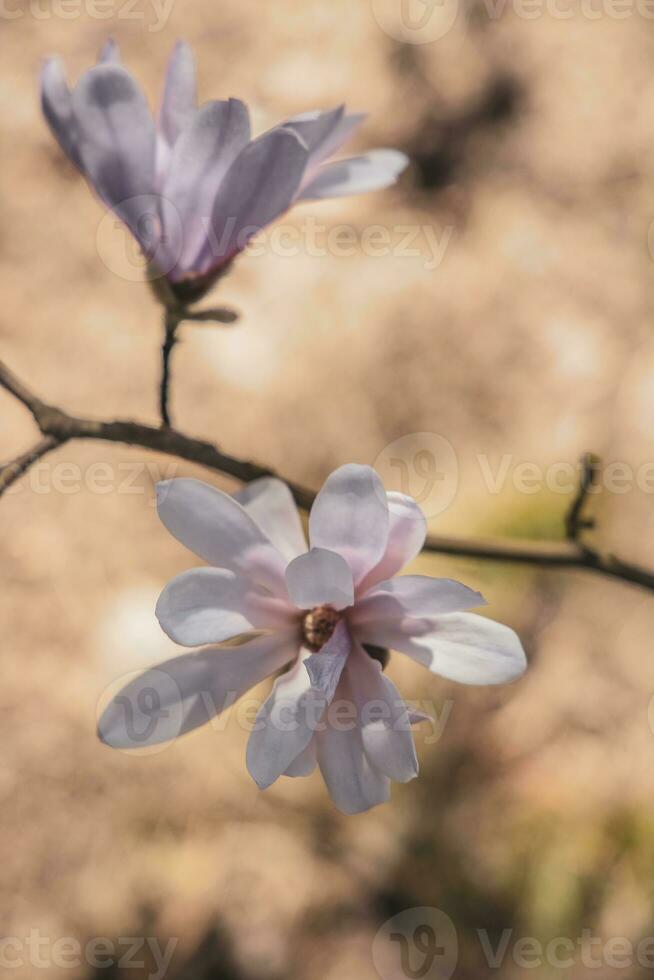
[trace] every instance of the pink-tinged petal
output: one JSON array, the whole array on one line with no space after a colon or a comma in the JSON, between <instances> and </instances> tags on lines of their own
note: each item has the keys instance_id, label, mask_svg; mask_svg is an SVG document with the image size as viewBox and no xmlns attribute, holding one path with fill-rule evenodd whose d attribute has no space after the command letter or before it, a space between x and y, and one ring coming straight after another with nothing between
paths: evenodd
<instances>
[{"instance_id":1,"label":"pink-tinged petal","mask_svg":"<svg viewBox=\"0 0 654 980\"><path fill-rule=\"evenodd\" d=\"M348 562L354 576L355 585L359 584L371 569L377 565L385 552L388 539L389 520L386 493L379 477L371 467L347 463L331 474L318 494L311 511L309 525L311 547L323 548L337 552Z\"/></svg>"},{"instance_id":2,"label":"pink-tinged petal","mask_svg":"<svg viewBox=\"0 0 654 980\"><path fill-rule=\"evenodd\" d=\"M393 683L382 674L381 665L366 654L361 647L356 645L346 667L357 706L364 750L372 765L394 781L407 782L418 775L418 763L411 731L411 723L407 706Z\"/></svg>"},{"instance_id":3,"label":"pink-tinged petal","mask_svg":"<svg viewBox=\"0 0 654 980\"><path fill-rule=\"evenodd\" d=\"M287 597L284 573L286 562L258 526L234 498L198 480L183 478L157 483L157 502L159 517L170 532L183 544L210 564L231 570L267 588L282 599Z\"/></svg>"},{"instance_id":4,"label":"pink-tinged petal","mask_svg":"<svg viewBox=\"0 0 654 980\"><path fill-rule=\"evenodd\" d=\"M163 188L162 210L165 230L182 228L183 240L178 251L180 270L191 268L206 241L214 202L221 182L233 162L250 140L250 125L247 107L238 99L206 103L193 116L176 141L168 166Z\"/></svg>"},{"instance_id":5,"label":"pink-tinged petal","mask_svg":"<svg viewBox=\"0 0 654 980\"><path fill-rule=\"evenodd\" d=\"M225 568L202 568L189 570L176 577L163 590L156 607L156 614L162 628L173 641L185 646L198 646L218 643L255 630L276 630L292 628L294 614L288 605L257 588L246 579Z\"/></svg>"},{"instance_id":6,"label":"pink-tinged petal","mask_svg":"<svg viewBox=\"0 0 654 980\"><path fill-rule=\"evenodd\" d=\"M361 156L327 163L320 167L313 178L301 191L299 200L313 200L357 194L382 189L394 184L409 162L407 157L399 151L388 149L378 149Z\"/></svg>"},{"instance_id":7,"label":"pink-tinged petal","mask_svg":"<svg viewBox=\"0 0 654 980\"><path fill-rule=\"evenodd\" d=\"M411 726L414 726L426 722L434 723L434 718L426 713L409 708L409 719Z\"/></svg>"},{"instance_id":8,"label":"pink-tinged petal","mask_svg":"<svg viewBox=\"0 0 654 980\"><path fill-rule=\"evenodd\" d=\"M368 642L404 653L436 674L459 683L479 685L501 684L513 681L523 673L527 664L524 651L517 635L510 628L481 616L465 613L454 613L428 620L406 618L400 622L372 622L356 629L357 638L362 642Z\"/></svg>"},{"instance_id":9,"label":"pink-tinged petal","mask_svg":"<svg viewBox=\"0 0 654 980\"><path fill-rule=\"evenodd\" d=\"M222 264L244 249L252 237L290 207L298 190L305 168L308 151L299 136L290 129L278 128L250 143L239 155L231 166L220 187L213 208L209 240L200 260L201 271L207 271Z\"/></svg>"},{"instance_id":10,"label":"pink-tinged petal","mask_svg":"<svg viewBox=\"0 0 654 980\"><path fill-rule=\"evenodd\" d=\"M331 703L338 685L343 670L352 647L351 638L343 619L337 625L331 638L318 652L307 657L304 661L304 666L309 676L312 689L323 698L326 704Z\"/></svg>"},{"instance_id":11,"label":"pink-tinged petal","mask_svg":"<svg viewBox=\"0 0 654 980\"><path fill-rule=\"evenodd\" d=\"M295 558L286 568L286 581L290 600L297 608L308 610L321 605L330 605L339 610L352 605L354 598L354 590L352 573L348 564L343 557L335 552L320 548L312 548L310 551Z\"/></svg>"},{"instance_id":12,"label":"pink-tinged petal","mask_svg":"<svg viewBox=\"0 0 654 980\"><path fill-rule=\"evenodd\" d=\"M120 63L121 61L119 48L117 42L110 37L104 44L99 54L98 63Z\"/></svg>"},{"instance_id":13,"label":"pink-tinged petal","mask_svg":"<svg viewBox=\"0 0 654 980\"><path fill-rule=\"evenodd\" d=\"M208 648L198 653L182 655L149 670L129 683L112 700L103 713L98 724L98 734L101 740L112 747L121 749L142 748L163 743L204 725L231 705L245 692L281 668L298 654L297 636L293 633L280 633L270 636L258 637L243 645L231 648Z\"/></svg>"},{"instance_id":14,"label":"pink-tinged petal","mask_svg":"<svg viewBox=\"0 0 654 980\"><path fill-rule=\"evenodd\" d=\"M304 750L300 753L283 774L290 777L305 777L309 775L314 771L317 764L317 742L315 734Z\"/></svg>"},{"instance_id":15,"label":"pink-tinged petal","mask_svg":"<svg viewBox=\"0 0 654 980\"><path fill-rule=\"evenodd\" d=\"M389 512L389 530L388 541L385 553L377 566L369 572L365 579L359 586L358 593L362 595L375 584L393 577L415 558L423 548L427 533L427 521L420 507L412 497L398 492L387 492Z\"/></svg>"},{"instance_id":16,"label":"pink-tinged petal","mask_svg":"<svg viewBox=\"0 0 654 980\"><path fill-rule=\"evenodd\" d=\"M404 617L423 618L461 611L486 605L481 594L454 580L425 576L409 575L399 577L380 583L372 588L356 605L351 617L351 622L357 626L373 622L401 621Z\"/></svg>"},{"instance_id":17,"label":"pink-tinged petal","mask_svg":"<svg viewBox=\"0 0 654 980\"><path fill-rule=\"evenodd\" d=\"M312 739L324 707L324 700L312 690L309 677L300 660L288 672L277 679L270 695L258 713L247 747L246 760L249 773L261 789L267 788L289 769L297 758L306 748Z\"/></svg>"},{"instance_id":18,"label":"pink-tinged petal","mask_svg":"<svg viewBox=\"0 0 654 980\"><path fill-rule=\"evenodd\" d=\"M234 495L236 499L284 557L289 561L306 551L307 545L299 512L288 486L281 479L266 477L254 481Z\"/></svg>"},{"instance_id":19,"label":"pink-tinged petal","mask_svg":"<svg viewBox=\"0 0 654 980\"><path fill-rule=\"evenodd\" d=\"M168 64L161 107L159 117L159 127L165 139L170 146L174 145L181 132L191 120L197 108L197 83L194 59L189 45L184 42L178 42L174 48Z\"/></svg>"},{"instance_id":20,"label":"pink-tinged petal","mask_svg":"<svg viewBox=\"0 0 654 980\"><path fill-rule=\"evenodd\" d=\"M371 763L364 750L361 730L357 721L346 721L344 715L335 712L333 719L328 711L325 716L326 727L316 733L318 764L332 800L339 810L349 815L365 811L376 805L388 801L390 797L390 780ZM352 689L350 672L346 669L342 673L333 704L356 705L355 693Z\"/></svg>"},{"instance_id":21,"label":"pink-tinged petal","mask_svg":"<svg viewBox=\"0 0 654 980\"><path fill-rule=\"evenodd\" d=\"M77 127L72 108L72 97L66 81L62 60L57 57L49 57L43 65L40 78L42 111L52 132L64 152L75 166L82 170L82 165L78 147Z\"/></svg>"},{"instance_id":22,"label":"pink-tinged petal","mask_svg":"<svg viewBox=\"0 0 654 980\"><path fill-rule=\"evenodd\" d=\"M158 230L153 223L151 204L154 189L155 133L153 120L143 94L127 71L118 64L99 64L85 73L72 94L72 108L78 127L78 146L85 173L98 194L128 226L147 253L152 249L158 237Z\"/></svg>"}]
</instances>

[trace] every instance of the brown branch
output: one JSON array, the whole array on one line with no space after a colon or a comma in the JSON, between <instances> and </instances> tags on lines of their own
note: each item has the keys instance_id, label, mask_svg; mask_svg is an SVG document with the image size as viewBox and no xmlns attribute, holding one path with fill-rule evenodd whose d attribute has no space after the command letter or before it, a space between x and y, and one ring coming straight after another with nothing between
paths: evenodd
<instances>
[{"instance_id":1,"label":"brown branch","mask_svg":"<svg viewBox=\"0 0 654 980\"><path fill-rule=\"evenodd\" d=\"M188 437L172 428L158 428L129 420L99 421L74 417L41 401L0 361L0 385L22 402L32 414L44 438L29 452L0 470L0 494L38 459L58 446L72 440L98 440L140 447L193 462L246 483L261 477L278 475L271 469L224 454L215 444ZM544 542L487 542L430 535L425 544L426 551L455 557L556 569L588 571L654 591L654 572L624 561L610 554L604 555L572 539L560 544ZM299 506L308 510L315 499L315 493L297 484L285 480ZM8 482L1 475L9 468L13 468ZM582 499L576 510L577 519L581 512ZM583 493L584 500L589 487Z\"/></svg>"}]
</instances>

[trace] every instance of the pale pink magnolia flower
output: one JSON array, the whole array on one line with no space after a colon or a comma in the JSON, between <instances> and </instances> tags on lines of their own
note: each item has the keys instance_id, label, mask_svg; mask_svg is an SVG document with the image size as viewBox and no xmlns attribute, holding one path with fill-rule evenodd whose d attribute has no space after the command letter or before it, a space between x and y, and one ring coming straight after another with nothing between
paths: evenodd
<instances>
[{"instance_id":1,"label":"pale pink magnolia flower","mask_svg":"<svg viewBox=\"0 0 654 980\"><path fill-rule=\"evenodd\" d=\"M156 613L166 634L183 646L203 646L243 637L242 646L214 646L175 658L133 680L107 707L98 725L101 739L117 748L164 742L207 722L254 685L285 668L259 712L247 748L247 767L260 788L267 788L281 776L306 776L318 765L335 805L346 814L363 811L389 799L391 780L405 782L417 776L418 767L411 729L412 714L391 681L365 649L367 645L400 651L438 675L467 684L496 684L511 681L523 672L527 663L520 641L510 628L463 611L484 604L480 594L455 581L414 575L392 578L422 550L427 522L413 499L400 493L386 493L376 472L367 466L344 465L329 477L311 509L309 528L311 548L307 550L299 515L287 486L277 479L257 480L235 498L193 479L176 479L158 485L158 513L171 534L211 565L182 573L164 589ZM135 741L124 706L143 704L155 692L157 715L141 740Z\"/></svg>"},{"instance_id":2,"label":"pale pink magnolia flower","mask_svg":"<svg viewBox=\"0 0 654 980\"><path fill-rule=\"evenodd\" d=\"M393 184L408 162L405 154L385 148L347 159L331 159L365 118L362 114L347 115L343 105L327 112L315 111L296 116L252 140L247 106L239 99L209 101L198 107L195 66L190 48L181 42L175 47L168 68L160 110L156 121L137 83L121 64L116 44L108 41L100 56L100 63L86 72L72 91L68 87L61 58L53 57L46 60L41 77L42 106L47 122L65 152L106 204L127 226L152 264L153 275L161 274L179 300L191 301L201 296L256 233L284 213L294 202L348 195L383 188Z\"/></svg>"}]
</instances>

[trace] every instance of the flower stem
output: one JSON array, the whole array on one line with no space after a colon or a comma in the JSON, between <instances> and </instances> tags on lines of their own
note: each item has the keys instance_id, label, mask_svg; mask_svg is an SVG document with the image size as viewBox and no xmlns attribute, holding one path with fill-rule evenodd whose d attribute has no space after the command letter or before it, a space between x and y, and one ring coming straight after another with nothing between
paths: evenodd
<instances>
[{"instance_id":1,"label":"flower stem","mask_svg":"<svg viewBox=\"0 0 654 980\"><path fill-rule=\"evenodd\" d=\"M164 315L164 340L162 346L162 369L160 389L160 414L162 427L170 428L171 422L169 407L169 394L171 375L170 361L172 352L177 340L177 329L182 318L177 311L167 310Z\"/></svg>"}]
</instances>

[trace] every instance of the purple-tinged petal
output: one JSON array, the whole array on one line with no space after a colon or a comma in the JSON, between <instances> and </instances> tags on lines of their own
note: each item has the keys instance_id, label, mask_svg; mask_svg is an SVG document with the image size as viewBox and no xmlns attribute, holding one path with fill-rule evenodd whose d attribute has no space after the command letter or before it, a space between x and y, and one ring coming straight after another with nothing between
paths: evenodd
<instances>
[{"instance_id":1,"label":"purple-tinged petal","mask_svg":"<svg viewBox=\"0 0 654 980\"><path fill-rule=\"evenodd\" d=\"M264 790L282 776L311 742L324 707L324 700L316 695L311 688L311 682L302 662L298 661L288 672L277 679L270 695L258 713L247 747L246 760L248 771L259 787Z\"/></svg>"},{"instance_id":2,"label":"purple-tinged petal","mask_svg":"<svg viewBox=\"0 0 654 980\"><path fill-rule=\"evenodd\" d=\"M104 44L99 54L98 63L121 63L120 51L117 43L113 38L109 38Z\"/></svg>"},{"instance_id":3,"label":"purple-tinged petal","mask_svg":"<svg viewBox=\"0 0 654 980\"><path fill-rule=\"evenodd\" d=\"M386 551L377 566L370 571L359 587L358 591L361 596L374 585L397 574L421 552L427 533L427 522L422 510L412 497L398 492L387 492L389 512L389 533Z\"/></svg>"},{"instance_id":4,"label":"purple-tinged petal","mask_svg":"<svg viewBox=\"0 0 654 980\"><path fill-rule=\"evenodd\" d=\"M180 41L175 46L168 63L159 118L159 127L165 139L170 146L174 145L181 132L192 119L197 108L197 84L194 58L190 47L187 43Z\"/></svg>"},{"instance_id":5,"label":"purple-tinged petal","mask_svg":"<svg viewBox=\"0 0 654 980\"><path fill-rule=\"evenodd\" d=\"M214 203L209 239L200 261L201 271L207 271L224 263L246 247L252 237L290 207L296 195L305 169L308 151L298 135L289 129L277 128L249 144L234 161L222 183Z\"/></svg>"},{"instance_id":6,"label":"purple-tinged petal","mask_svg":"<svg viewBox=\"0 0 654 980\"><path fill-rule=\"evenodd\" d=\"M286 581L290 599L297 608L308 610L321 605L329 605L338 610L351 606L354 600L354 590L352 573L348 564L343 557L335 552L320 548L314 548L294 559L286 568Z\"/></svg>"},{"instance_id":7,"label":"purple-tinged petal","mask_svg":"<svg viewBox=\"0 0 654 980\"><path fill-rule=\"evenodd\" d=\"M201 567L184 572L169 583L162 592L156 607L156 614L162 628L173 641L185 646L198 646L218 643L255 630L276 630L292 628L294 612L288 605L257 588L246 579L226 569Z\"/></svg>"},{"instance_id":8,"label":"purple-tinged petal","mask_svg":"<svg viewBox=\"0 0 654 980\"><path fill-rule=\"evenodd\" d=\"M404 653L436 674L460 683L479 685L502 684L515 680L526 670L526 658L519 638L510 628L481 616L467 613L453 613L431 619L412 619L408 617L402 621L370 622L355 629L358 641L378 645Z\"/></svg>"},{"instance_id":9,"label":"purple-tinged petal","mask_svg":"<svg viewBox=\"0 0 654 980\"><path fill-rule=\"evenodd\" d=\"M307 550L307 545L299 512L288 486L281 479L265 477L254 481L234 495L236 499L285 558L290 561Z\"/></svg>"},{"instance_id":10,"label":"purple-tinged petal","mask_svg":"<svg viewBox=\"0 0 654 980\"><path fill-rule=\"evenodd\" d=\"M352 623L358 627L364 624L391 621L401 621L404 617L428 618L478 607L486 604L481 594L454 580L425 576L409 575L399 577L380 583L372 588L356 605L351 617Z\"/></svg>"},{"instance_id":11,"label":"purple-tinged petal","mask_svg":"<svg viewBox=\"0 0 654 980\"><path fill-rule=\"evenodd\" d=\"M184 654L149 670L130 682L112 699L99 720L98 733L100 739L111 747L125 749L139 749L169 741L203 725L229 707L244 693L296 657L298 652L297 640L294 634L279 633L269 636L258 637L238 647L224 648L208 648L195 654Z\"/></svg>"},{"instance_id":12,"label":"purple-tinged petal","mask_svg":"<svg viewBox=\"0 0 654 980\"><path fill-rule=\"evenodd\" d=\"M377 565L385 552L388 539L389 520L386 493L379 477L371 467L347 463L331 474L318 494L311 510L309 525L311 546L335 551L345 558L353 572L355 585L359 584L371 569Z\"/></svg>"},{"instance_id":13,"label":"purple-tinged petal","mask_svg":"<svg viewBox=\"0 0 654 980\"><path fill-rule=\"evenodd\" d=\"M321 649L304 660L304 666L309 676L312 689L323 697L326 704L331 703L338 685L343 670L352 647L351 637L344 622L340 620L331 638Z\"/></svg>"},{"instance_id":14,"label":"purple-tinged petal","mask_svg":"<svg viewBox=\"0 0 654 980\"><path fill-rule=\"evenodd\" d=\"M158 236L158 230L153 226L151 209L153 201L155 140L154 124L144 96L128 72L118 64L100 64L83 75L72 95L72 105L79 132L79 151L85 173L98 194L128 226L146 252L150 252Z\"/></svg>"},{"instance_id":15,"label":"purple-tinged petal","mask_svg":"<svg viewBox=\"0 0 654 980\"><path fill-rule=\"evenodd\" d=\"M327 112L315 111L303 113L294 117L283 125L294 129L305 142L310 151L303 183L308 183L316 172L317 168L344 144L349 137L365 118L364 114L344 115L345 106L341 105L335 109Z\"/></svg>"},{"instance_id":16,"label":"purple-tinged petal","mask_svg":"<svg viewBox=\"0 0 654 980\"><path fill-rule=\"evenodd\" d=\"M316 732L318 763L332 800L339 810L349 815L365 811L376 805L388 801L390 797L390 779L371 764L364 750L361 730L357 720L347 721L340 712L331 717L329 710L325 716L325 728ZM351 672L345 669L342 673L333 704L345 705L350 709L357 704L351 681Z\"/></svg>"},{"instance_id":17,"label":"purple-tinged petal","mask_svg":"<svg viewBox=\"0 0 654 980\"><path fill-rule=\"evenodd\" d=\"M163 185L162 211L165 229L181 227L183 234L180 252L179 269L191 269L207 238L213 206L219 186L231 165L250 140L250 125L247 107L239 99L224 101L213 101L202 106L181 133L174 146Z\"/></svg>"},{"instance_id":18,"label":"purple-tinged petal","mask_svg":"<svg viewBox=\"0 0 654 980\"><path fill-rule=\"evenodd\" d=\"M157 501L159 517L170 532L186 547L212 565L229 569L253 582L263 585L281 598L287 598L284 574L286 562L260 528L233 497L195 479L181 478L157 483Z\"/></svg>"},{"instance_id":19,"label":"purple-tinged petal","mask_svg":"<svg viewBox=\"0 0 654 980\"><path fill-rule=\"evenodd\" d=\"M418 775L418 763L411 731L411 722L407 706L394 684L382 674L381 665L366 654L361 647L356 645L346 667L357 706L364 750L372 765L394 781L407 782Z\"/></svg>"},{"instance_id":20,"label":"purple-tinged petal","mask_svg":"<svg viewBox=\"0 0 654 980\"><path fill-rule=\"evenodd\" d=\"M298 200L312 200L350 195L382 189L394 184L409 162L405 154L392 149L378 149L361 156L327 163L320 167L310 182L302 190Z\"/></svg>"},{"instance_id":21,"label":"purple-tinged petal","mask_svg":"<svg viewBox=\"0 0 654 980\"><path fill-rule=\"evenodd\" d=\"M66 81L62 60L57 57L49 57L43 65L40 78L42 111L52 132L64 152L75 166L82 170L82 165L78 147L77 127L72 108L72 96Z\"/></svg>"},{"instance_id":22,"label":"purple-tinged petal","mask_svg":"<svg viewBox=\"0 0 654 980\"><path fill-rule=\"evenodd\" d=\"M309 775L314 771L317 764L317 741L314 735L305 748L295 759L285 771L283 775L290 777L305 777Z\"/></svg>"}]
</instances>

